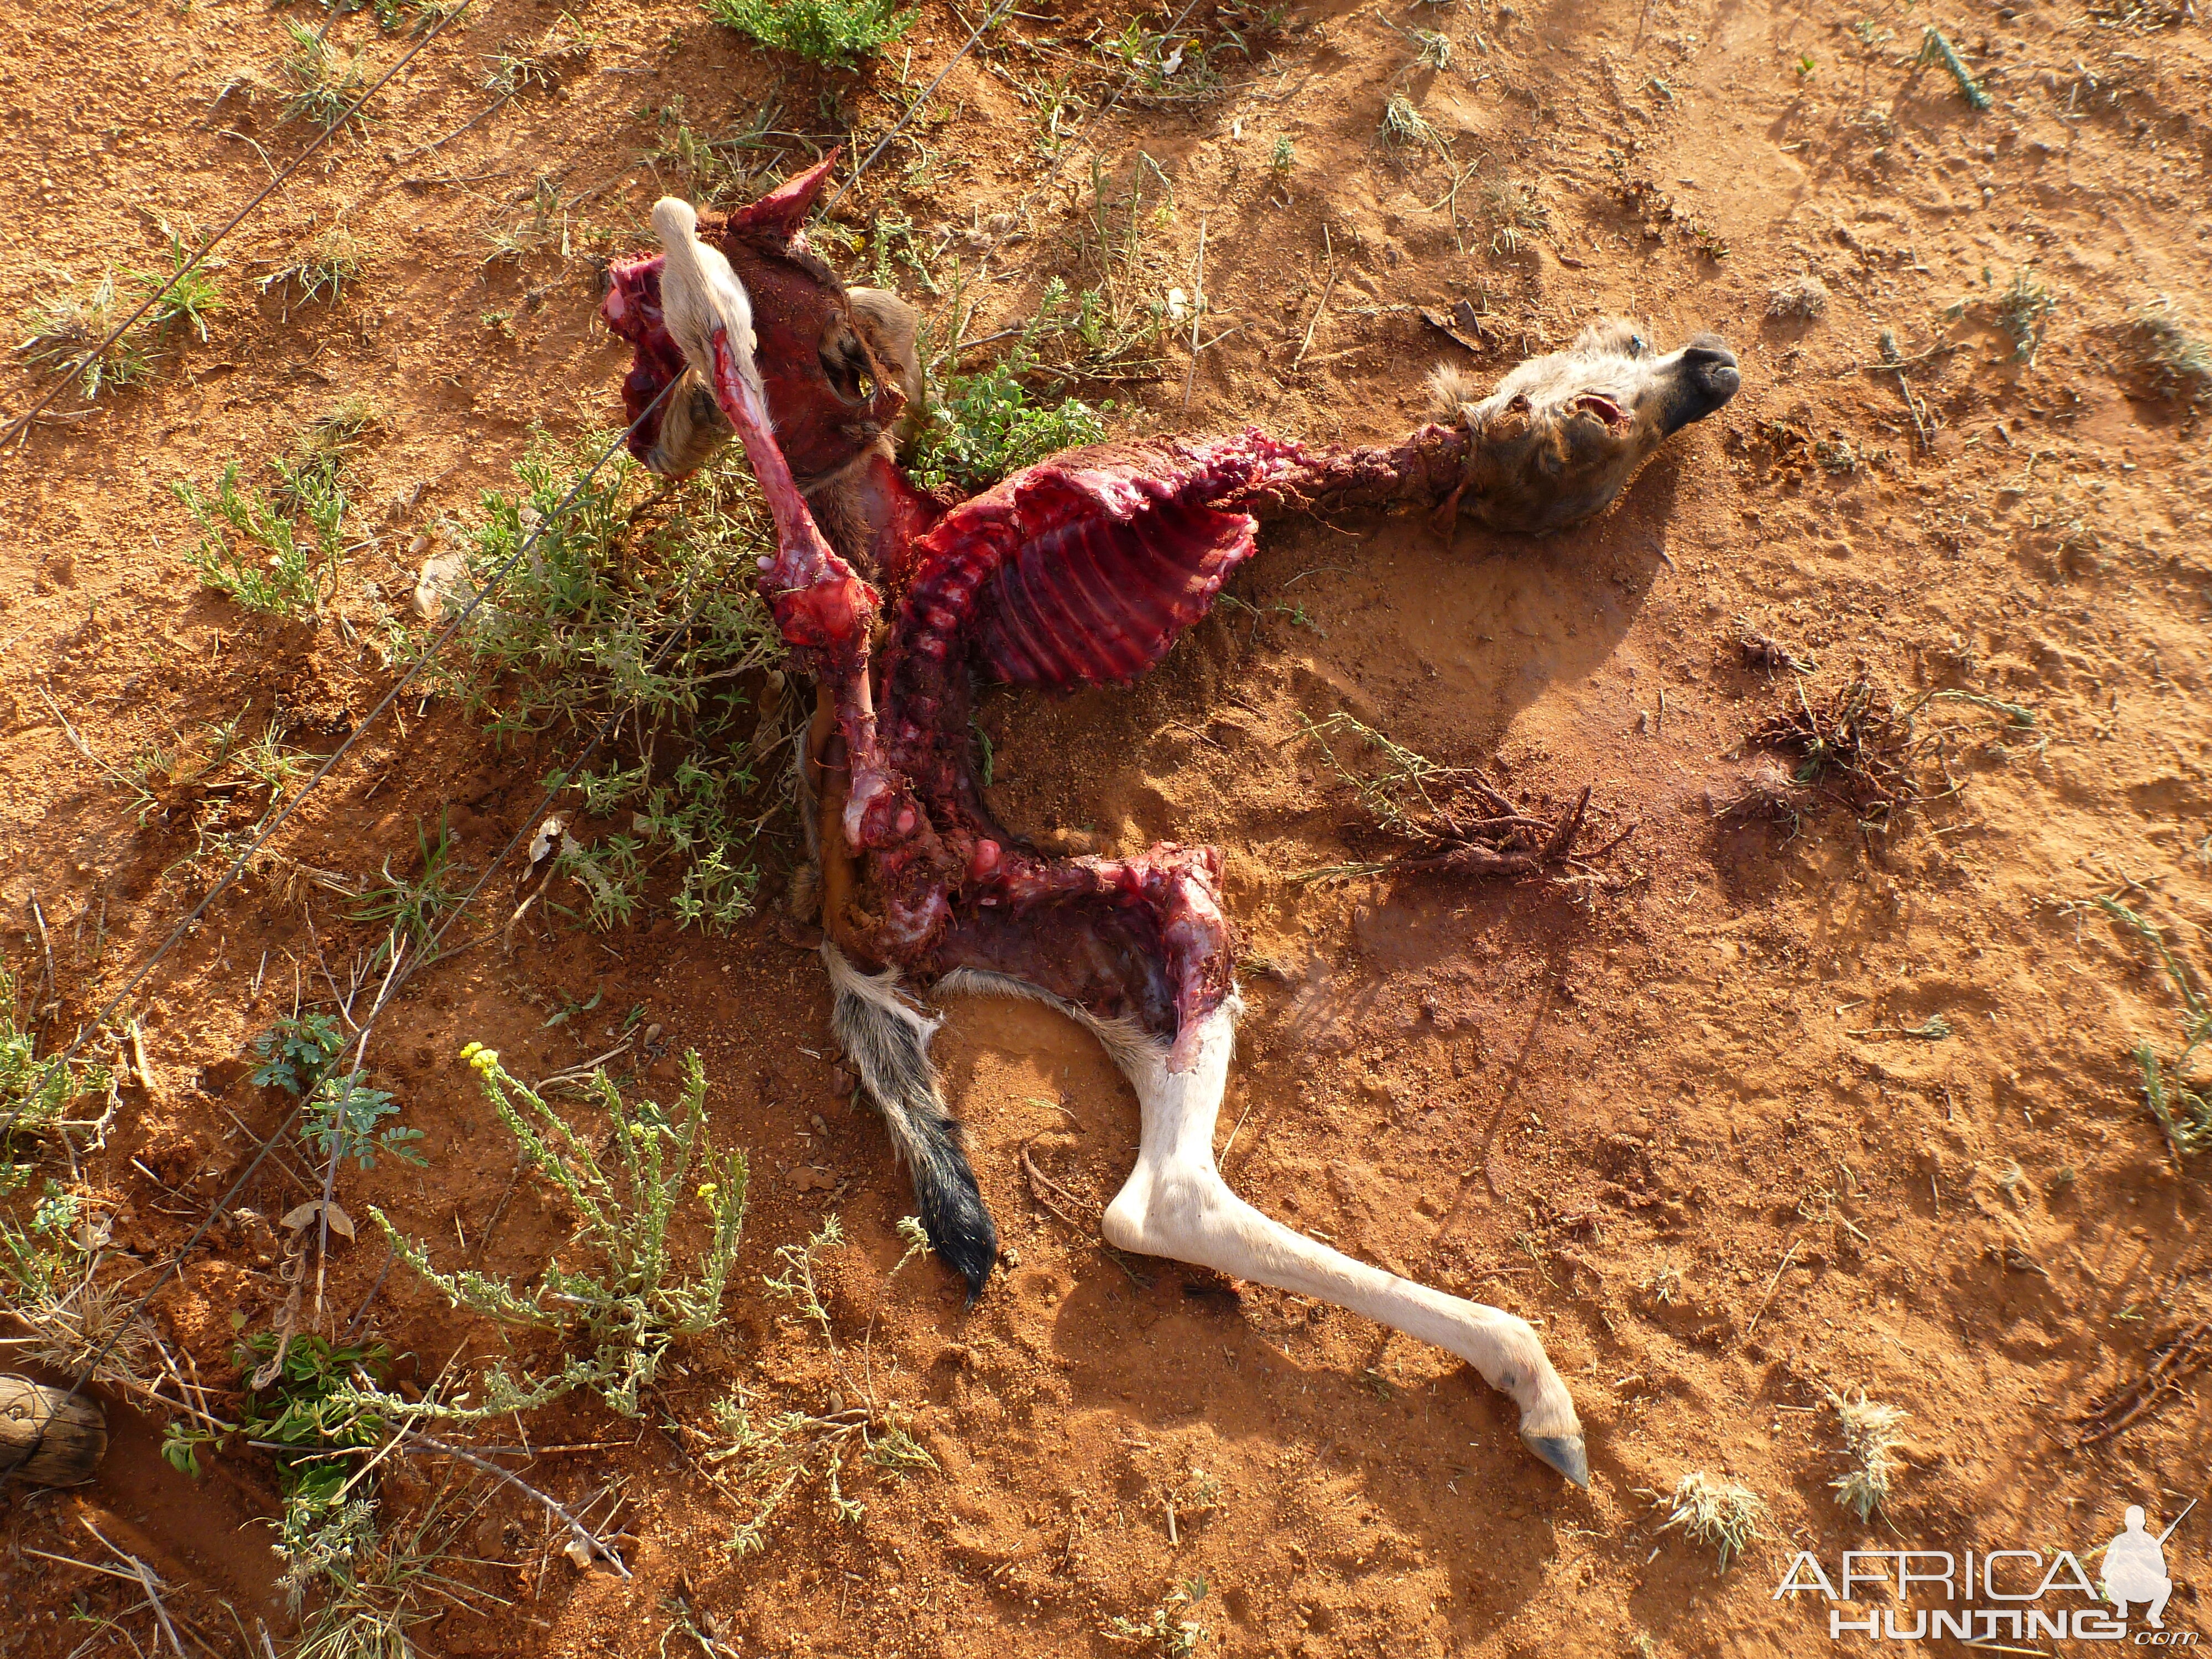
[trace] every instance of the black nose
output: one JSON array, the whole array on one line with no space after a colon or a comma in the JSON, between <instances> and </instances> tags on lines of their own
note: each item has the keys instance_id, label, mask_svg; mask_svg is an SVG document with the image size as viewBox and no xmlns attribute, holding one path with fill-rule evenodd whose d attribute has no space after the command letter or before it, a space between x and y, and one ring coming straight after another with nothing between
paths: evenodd
<instances>
[{"instance_id":1,"label":"black nose","mask_svg":"<svg viewBox=\"0 0 2212 1659\"><path fill-rule=\"evenodd\" d=\"M1684 347L1680 362L1681 377L1666 428L1670 433L1716 411L1728 403L1741 388L1741 378L1737 359L1733 352L1718 336L1699 335Z\"/></svg>"}]
</instances>

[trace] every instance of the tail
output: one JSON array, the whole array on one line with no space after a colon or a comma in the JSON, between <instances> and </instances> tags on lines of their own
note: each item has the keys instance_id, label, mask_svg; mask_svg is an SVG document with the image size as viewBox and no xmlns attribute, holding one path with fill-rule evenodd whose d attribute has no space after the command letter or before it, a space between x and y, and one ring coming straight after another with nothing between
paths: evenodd
<instances>
[{"instance_id":1,"label":"tail","mask_svg":"<svg viewBox=\"0 0 2212 1659\"><path fill-rule=\"evenodd\" d=\"M937 1252L968 1284L969 1306L980 1296L997 1261L997 1236L963 1149L961 1125L947 1113L927 1046L942 1021L923 1015L897 995L896 969L871 976L856 967L826 938L820 949L834 988L833 1031L883 1115L895 1150L911 1170L921 1223Z\"/></svg>"}]
</instances>

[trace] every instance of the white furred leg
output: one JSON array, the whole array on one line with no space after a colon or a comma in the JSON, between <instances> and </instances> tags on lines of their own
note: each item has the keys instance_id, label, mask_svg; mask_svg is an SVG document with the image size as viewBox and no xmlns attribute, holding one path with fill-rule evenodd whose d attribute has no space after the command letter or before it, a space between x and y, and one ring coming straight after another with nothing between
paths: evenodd
<instances>
[{"instance_id":1,"label":"white furred leg","mask_svg":"<svg viewBox=\"0 0 2212 1659\"><path fill-rule=\"evenodd\" d=\"M1521 1407L1521 1435L1535 1455L1579 1486L1589 1484L1586 1450L1573 1402L1529 1323L1504 1311L1446 1294L1346 1256L1266 1217L1229 1191L1214 1160L1213 1138L1233 1047L1237 1003L1233 999L1207 1019L1196 1062L1182 1074L1167 1071L1164 1045L1112 1044L1137 1090L1142 1113L1140 1152L1133 1173L1103 1214L1103 1232L1117 1248L1183 1261L1350 1309L1459 1355Z\"/></svg>"}]
</instances>

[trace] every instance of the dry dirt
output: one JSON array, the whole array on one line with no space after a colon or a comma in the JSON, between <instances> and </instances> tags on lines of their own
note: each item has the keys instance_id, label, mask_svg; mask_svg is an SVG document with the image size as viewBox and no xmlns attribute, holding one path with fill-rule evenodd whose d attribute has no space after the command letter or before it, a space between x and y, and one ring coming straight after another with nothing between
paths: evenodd
<instances>
[{"instance_id":1,"label":"dry dirt","mask_svg":"<svg viewBox=\"0 0 2212 1659\"><path fill-rule=\"evenodd\" d=\"M543 1516L496 1497L459 1571L512 1605L421 1632L433 1653L698 1651L667 1638L679 1575L738 1652L985 1655L1128 1651L1108 1633L1203 1575L1196 1617L1230 1654L1806 1654L1828 1650L1818 1598L1771 1599L1792 1553L1848 1547L2099 1547L2141 1501L2154 1528L2208 1488L2202 1397L2186 1385L2109 1443L2076 1449L2076 1419L2206 1311L2202 1172L2176 1166L2129 1050L2176 1039L2172 989L2087 900L2114 892L2166 927L2183 955L2212 963L2207 428L2142 374L2130 319L2165 300L2212 327L2212 62L2189 6L1311 5L1255 63L1220 48L1223 85L1112 112L1073 151L1060 182L1012 82L1070 74L1093 95L1113 83L1082 45L1099 15L1024 10L939 96L925 154L895 144L839 216L944 228L1022 206L972 332L1018 319L1044 276L1068 268L1069 194L1150 158L1172 190L1162 268L1191 292L1202 224L1210 333L1184 406L1184 344L1158 380L1115 390L1129 433L1253 420L1304 436L1397 435L1433 362L1469 359L1408 308L1474 306L1491 373L1610 311L1667 345L1709 327L1741 354L1744 390L1667 448L1602 521L1543 543L1447 545L1407 521L1279 526L1234 589L1139 688L988 705L996 806L1012 824L1088 833L1101 848L1211 840L1225 852L1250 1012L1224 1118L1231 1182L1342 1248L1538 1322L1590 1433L1594 1486L1581 1492L1521 1449L1510 1413L1465 1367L1361 1319L1270 1292L1115 1260L1075 1206L1111 1195L1135 1139L1135 1103L1093 1041L1043 1010L956 1002L939 1043L1008 1270L971 1312L933 1261L884 1282L909 1200L882 1131L833 1087L826 994L770 907L727 937L528 926L414 981L369 1060L426 1136L422 1170L388 1163L341 1186L419 1234L476 1240L510 1183L512 1149L457 1053L471 1038L526 1076L602 1048L600 1014L547 1029L552 1010L599 994L704 1054L719 1136L750 1151L756 1194L726 1328L684 1347L642 1420L579 1405L532 1420L532 1479L573 1501L618 1485L633 1581L548 1553ZM594 319L594 252L628 252L667 177L646 161L654 111L717 131L766 98L820 135L866 131L948 59L966 27L939 3L867 78L830 77L744 45L691 7L610 0L586 20L603 39L557 92L531 91L440 150L413 154L482 108L486 60L551 7L495 0L434 42L375 104L372 127L291 180L223 246L227 309L98 413L39 426L9 456L0 508L0 910L9 967L44 973L35 896L59 1004L51 1042L95 1013L205 890L187 833L142 823L107 768L241 708L329 753L391 682L366 640L257 619L201 589L169 491L235 459L257 467L344 393L384 410L362 466L374 533L349 559L338 610L411 586L415 531L508 469L533 426L603 428L626 356ZM277 59L287 17L239 0L144 9L7 7L0 302L147 264L157 224L218 223L304 143L267 102L210 104L228 74ZM220 897L126 1011L147 1048L85 1188L149 1267L167 1260L282 1100L246 1081L248 1043L373 942L342 899L256 877ZM262 1455L233 1443L197 1485L157 1456L159 1425L109 1401L118 1442L94 1486L4 1500L0 1654L153 1642L149 1614L101 1629L136 1596L30 1551L103 1559L83 1521L143 1553L214 1652L244 1651L224 1602L283 1641L268 1536L275 1488ZM1443 762L1492 765L1534 798L1592 785L1604 883L1297 878L1386 848L1302 735L1298 719L1347 709ZM337 871L408 867L419 820L487 860L538 801L554 741L498 750L458 704L410 699L316 792L284 851ZM1928 702L1926 790L1886 831L1818 805L1791 826L1717 823L1746 732L1795 699L1791 675L1747 665L1736 617L1817 663L1806 695L1965 690L2033 711L2032 728L1980 703ZM817 1411L860 1355L941 1467L902 1484L859 1477L857 1524L795 1498L763 1557L724 1549L736 1513L667 1420L700 1424L734 1382ZM195 1253L154 1312L221 1400L235 1316L261 1328L282 1292L252 1242L228 1227ZM1910 1413L1886 1514L1862 1525L1829 1484L1843 1472L1827 1389L1863 1389ZM498 1352L484 1324L450 1311L403 1268L383 1286L369 1326L426 1376ZM1662 1531L1655 1504L1687 1471L1741 1481L1771 1518L1740 1565ZM773 1252L835 1209L854 1243L828 1259L840 1355L757 1290ZM313 230L348 223L376 251L339 303L294 308L251 283ZM486 232L526 218L541 175L574 200L571 247L486 264ZM565 1235L527 1182L500 1223L490 1267L528 1274ZM1379 137L1401 90L1465 164L1456 232L1443 161ZM2053 305L2031 363L1999 325L2017 273L2046 283ZM1914 70L1924 23L1941 23L1988 90L1978 115L1941 67ZM2181 1531L2169 1625L2194 1627L2208 1522ZM368 1295L385 1252L371 1233L331 1261L331 1304ZM401 48L366 12L331 30L380 68ZM1816 276L1825 315L1770 316L1770 292ZM1208 1475L1218 1500L1170 1532L1164 1497ZM1422 28L1451 42L1449 67L1411 67ZM1024 1174L1026 1153L1082 1226L1051 1213ZM264 1214L299 1196L289 1176L242 1200ZM802 1192L787 1176L817 1164L838 1184Z\"/></svg>"}]
</instances>

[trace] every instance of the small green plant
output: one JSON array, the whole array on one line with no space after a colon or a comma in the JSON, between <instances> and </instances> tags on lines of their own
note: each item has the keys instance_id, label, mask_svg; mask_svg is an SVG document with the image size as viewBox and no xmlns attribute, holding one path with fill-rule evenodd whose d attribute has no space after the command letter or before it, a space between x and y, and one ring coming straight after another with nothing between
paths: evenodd
<instances>
[{"instance_id":1,"label":"small green plant","mask_svg":"<svg viewBox=\"0 0 2212 1659\"><path fill-rule=\"evenodd\" d=\"M1201 1575L1172 1583L1146 1619L1140 1621L1118 1615L1112 1618L1103 1632L1110 1641L1133 1646L1149 1647L1165 1659L1188 1659L1212 1637L1206 1626L1191 1614L1209 1593L1207 1580Z\"/></svg>"},{"instance_id":2,"label":"small green plant","mask_svg":"<svg viewBox=\"0 0 2212 1659\"><path fill-rule=\"evenodd\" d=\"M106 392L137 386L151 377L154 358L142 331L131 329L111 342L107 337L135 307L119 293L112 270L86 290L58 293L34 302L23 315L21 325L29 333L15 349L33 364L64 369L100 348L78 375L84 396L95 402Z\"/></svg>"},{"instance_id":3,"label":"small green plant","mask_svg":"<svg viewBox=\"0 0 2212 1659\"><path fill-rule=\"evenodd\" d=\"M2101 895L2095 902L2110 916L2132 931L2151 952L2155 962L2173 987L2181 1005L2180 1047L2170 1055L2161 1056L2156 1045L2146 1039L2133 1050L2146 1102L2179 1161L2196 1155L2212 1145L2212 1085L2199 1079L2198 1050L2212 1045L2212 1003L2201 988L2203 975L2176 955L2156 925L2119 900Z\"/></svg>"},{"instance_id":4,"label":"small green plant","mask_svg":"<svg viewBox=\"0 0 2212 1659\"><path fill-rule=\"evenodd\" d=\"M378 1128L378 1123L402 1110L388 1092L368 1086L362 1070L325 1078L307 1100L301 1113L302 1140L333 1162L352 1158L363 1171L373 1169L380 1154L422 1168L428 1160L410 1144L423 1139L422 1130L397 1126Z\"/></svg>"},{"instance_id":5,"label":"small green plant","mask_svg":"<svg viewBox=\"0 0 2212 1659\"><path fill-rule=\"evenodd\" d=\"M283 296L281 320L289 320L289 310L321 300L335 304L345 289L358 280L372 258L372 250L345 225L338 222L325 228L295 249L290 258L257 281L257 289L264 295L275 289Z\"/></svg>"},{"instance_id":6,"label":"small green plant","mask_svg":"<svg viewBox=\"0 0 2212 1659\"><path fill-rule=\"evenodd\" d=\"M1997 324L2014 342L2015 360L2033 368L2042 342L2047 319L2057 310L2057 299L2031 268L2021 268L1994 304Z\"/></svg>"},{"instance_id":7,"label":"small green plant","mask_svg":"<svg viewBox=\"0 0 2212 1659\"><path fill-rule=\"evenodd\" d=\"M208 318L224 307L215 273L224 267L225 261L207 258L188 270L192 253L181 237L164 222L160 226L166 242L167 268L164 270L136 272L133 278L143 295L155 296L143 322L160 336L181 325L189 328L203 344L209 339Z\"/></svg>"},{"instance_id":8,"label":"small green plant","mask_svg":"<svg viewBox=\"0 0 2212 1659\"><path fill-rule=\"evenodd\" d=\"M48 1133L61 1121L70 1105L91 1091L112 1087L108 1069L95 1063L40 1056L35 1020L27 1015L17 979L0 966L0 1195L22 1185L28 1177L29 1165L15 1162L10 1149L18 1142Z\"/></svg>"},{"instance_id":9,"label":"small green plant","mask_svg":"<svg viewBox=\"0 0 2212 1659\"><path fill-rule=\"evenodd\" d=\"M1922 48L1915 63L1921 64L1937 64L1947 70L1953 76L1970 107L1978 113L1990 109L1991 100L1976 79L1972 76L1950 40L1941 30L1930 25L1925 27Z\"/></svg>"},{"instance_id":10,"label":"small green plant","mask_svg":"<svg viewBox=\"0 0 2212 1659\"><path fill-rule=\"evenodd\" d=\"M1292 169L1295 161L1295 148L1288 135L1280 135L1275 139L1270 153L1270 166L1273 172L1279 175L1287 175Z\"/></svg>"},{"instance_id":11,"label":"small green plant","mask_svg":"<svg viewBox=\"0 0 2212 1659\"><path fill-rule=\"evenodd\" d=\"M1431 69L1440 72L1449 70L1452 58L1452 44L1447 36L1439 32L1415 28L1411 34L1417 49L1416 67Z\"/></svg>"},{"instance_id":12,"label":"small green plant","mask_svg":"<svg viewBox=\"0 0 2212 1659\"><path fill-rule=\"evenodd\" d=\"M632 1106L602 1071L589 1080L605 1120L587 1134L573 1128L538 1093L506 1072L496 1052L473 1042L462 1051L495 1110L518 1142L523 1164L565 1197L578 1218L573 1242L596 1266L572 1268L554 1261L530 1291L471 1268L452 1274L436 1268L423 1245L399 1233L379 1209L370 1212L408 1264L453 1304L502 1322L547 1330L588 1348L588 1354L573 1354L561 1376L527 1390L536 1404L580 1386L592 1386L617 1412L637 1416L640 1390L653 1382L672 1341L709 1330L717 1320L743 1225L748 1170L744 1153L715 1154L705 1121L706 1075L696 1052L686 1055L683 1098L672 1111L648 1101ZM692 1273L675 1278L672 1228L680 1207L696 1195L710 1227ZM489 1383L489 1408L520 1391L502 1377ZM694 1185L694 1167L708 1178Z\"/></svg>"},{"instance_id":13,"label":"small green plant","mask_svg":"<svg viewBox=\"0 0 2212 1659\"><path fill-rule=\"evenodd\" d=\"M1668 1498L1657 1500L1670 1511L1660 1531L1679 1528L1692 1542L1716 1549L1720 1574L1759 1536L1758 1526L1767 1516L1766 1505L1753 1492L1741 1484L1718 1480L1701 1471L1685 1474Z\"/></svg>"},{"instance_id":14,"label":"small green plant","mask_svg":"<svg viewBox=\"0 0 2212 1659\"><path fill-rule=\"evenodd\" d=\"M1793 67L1801 82L1809 80L1816 70L1816 60L1810 53L1801 53Z\"/></svg>"},{"instance_id":15,"label":"small green plant","mask_svg":"<svg viewBox=\"0 0 2212 1659\"><path fill-rule=\"evenodd\" d=\"M199 546L187 556L205 585L251 610L286 619L319 619L326 600L335 593L348 498L335 472L301 470L281 459L274 465L279 481L275 500L250 487L240 490L240 464L228 462L210 497L187 481L177 480L171 488L202 533ZM309 535L301 537L300 520L303 518Z\"/></svg>"},{"instance_id":16,"label":"small green plant","mask_svg":"<svg viewBox=\"0 0 2212 1659\"><path fill-rule=\"evenodd\" d=\"M1099 410L1073 397L1050 404L1035 403L1022 380L1018 353L976 373L956 376L945 384L913 450L912 469L926 488L970 494L1062 450L1103 441L1105 428Z\"/></svg>"},{"instance_id":17,"label":"small green plant","mask_svg":"<svg viewBox=\"0 0 2212 1659\"><path fill-rule=\"evenodd\" d=\"M420 873L411 877L394 874L388 854L381 866L381 883L370 890L350 914L352 921L383 923L392 932L426 949L436 937L440 922L460 905L463 896L458 886L460 866L454 856L455 837L441 817L440 833L434 842L418 818L417 834Z\"/></svg>"},{"instance_id":18,"label":"small green plant","mask_svg":"<svg viewBox=\"0 0 2212 1659\"><path fill-rule=\"evenodd\" d=\"M369 1087L361 1069L338 1074L331 1069L347 1043L337 1020L329 1015L308 1011L283 1017L252 1045L261 1063L249 1078L255 1086L280 1088L304 1102L301 1115L302 1141L331 1160L354 1159L362 1170L373 1169L380 1154L420 1166L426 1161L410 1144L423 1138L422 1131L394 1126L379 1129L376 1125L402 1110L388 1092Z\"/></svg>"},{"instance_id":19,"label":"small green plant","mask_svg":"<svg viewBox=\"0 0 2212 1659\"><path fill-rule=\"evenodd\" d=\"M362 1410L355 1391L356 1384L378 1385L389 1357L381 1344L337 1345L311 1333L296 1334L285 1341L274 1332L261 1332L240 1343L234 1358L246 1383L239 1425L247 1438L273 1449L280 1492L287 1500L284 1553L289 1553L341 1498L354 1467L332 1451L374 1449L384 1437L386 1425L372 1411ZM271 1380L257 1389L251 1383L282 1346L283 1357Z\"/></svg>"},{"instance_id":20,"label":"small green plant","mask_svg":"<svg viewBox=\"0 0 2212 1659\"><path fill-rule=\"evenodd\" d=\"M2161 397L2191 406L2212 405L2212 340L2190 329L2174 313L2169 301L2136 312L2129 332L2152 390Z\"/></svg>"},{"instance_id":21,"label":"small green plant","mask_svg":"<svg viewBox=\"0 0 2212 1659\"><path fill-rule=\"evenodd\" d=\"M1855 1511L1863 1523L1886 1504L1900 1462L1895 1454L1899 1440L1898 1430L1905 1414L1899 1407L1869 1401L1863 1389L1855 1401L1832 1389L1826 1397L1837 1416L1847 1453L1855 1466L1832 1483L1840 1505Z\"/></svg>"},{"instance_id":22,"label":"small green plant","mask_svg":"<svg viewBox=\"0 0 2212 1659\"><path fill-rule=\"evenodd\" d=\"M346 1043L338 1019L331 1015L307 1011L286 1016L253 1042L252 1048L262 1062L249 1078L254 1087L280 1087L296 1098L304 1097L316 1088Z\"/></svg>"},{"instance_id":23,"label":"small green plant","mask_svg":"<svg viewBox=\"0 0 2212 1659\"><path fill-rule=\"evenodd\" d=\"M768 48L789 52L828 67L849 68L858 58L872 54L904 34L919 15L918 9L900 9L896 0L707 0L708 15Z\"/></svg>"},{"instance_id":24,"label":"small green plant","mask_svg":"<svg viewBox=\"0 0 2212 1659\"><path fill-rule=\"evenodd\" d=\"M284 98L279 121L305 120L327 132L347 124L367 130L367 114L353 108L368 86L368 74L357 58L331 43L329 37L289 17L283 21L293 47L277 64L276 80Z\"/></svg>"}]
</instances>

